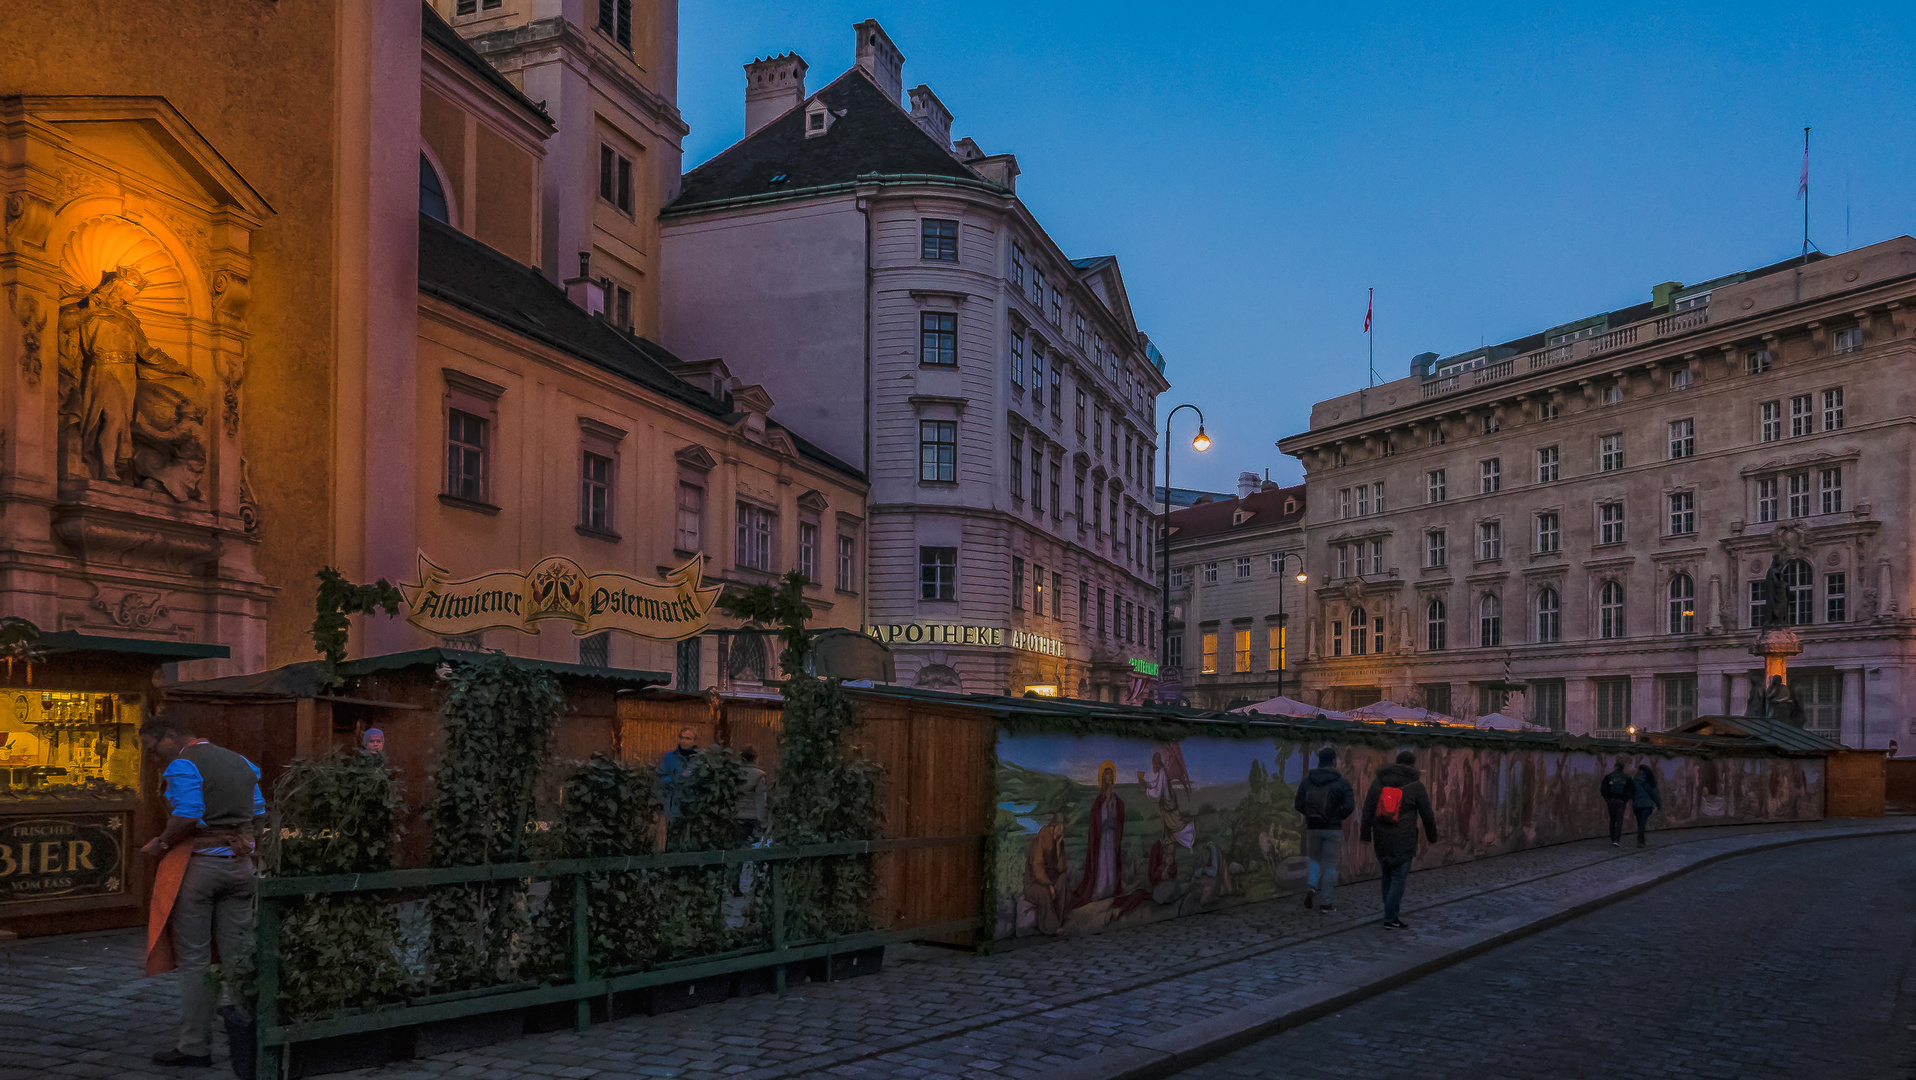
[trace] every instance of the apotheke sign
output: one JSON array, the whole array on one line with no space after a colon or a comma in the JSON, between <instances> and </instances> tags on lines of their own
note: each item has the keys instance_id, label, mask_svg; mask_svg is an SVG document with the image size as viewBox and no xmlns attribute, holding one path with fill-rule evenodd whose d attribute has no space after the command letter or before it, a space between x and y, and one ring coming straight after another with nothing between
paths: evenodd
<instances>
[{"instance_id":1,"label":"apotheke sign","mask_svg":"<svg viewBox=\"0 0 1916 1080\"><path fill-rule=\"evenodd\" d=\"M992 647L1008 647L1059 657L1064 656L1064 644L1061 640L1049 638L1027 631L975 625L913 622L893 624L869 624L864 628L867 634L886 644Z\"/></svg>"}]
</instances>

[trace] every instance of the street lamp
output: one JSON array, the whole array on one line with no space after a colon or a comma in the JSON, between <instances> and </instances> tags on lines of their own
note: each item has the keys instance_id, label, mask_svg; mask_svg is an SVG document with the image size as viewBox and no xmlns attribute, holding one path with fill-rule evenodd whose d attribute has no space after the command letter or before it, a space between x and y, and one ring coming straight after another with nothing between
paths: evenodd
<instances>
[{"instance_id":1,"label":"street lamp","mask_svg":"<svg viewBox=\"0 0 1916 1080\"><path fill-rule=\"evenodd\" d=\"M1170 667L1170 569L1171 561L1170 548L1169 515L1171 511L1171 421L1178 411L1189 408L1198 414L1200 424L1199 431L1192 441L1191 446L1199 452L1207 451L1212 442L1205 431L1202 410L1193 404L1184 403L1175 407L1166 414L1164 444L1164 507L1161 518L1161 533L1160 550L1162 558L1161 577L1160 680Z\"/></svg>"},{"instance_id":2,"label":"street lamp","mask_svg":"<svg viewBox=\"0 0 1916 1080\"><path fill-rule=\"evenodd\" d=\"M1303 570L1303 561L1301 553L1285 552L1277 556L1279 578L1278 585L1278 620L1280 643L1279 657L1280 663L1277 672L1277 696L1282 696L1285 671L1288 666L1288 631L1284 608L1284 592L1281 575L1289 564L1289 560L1295 558L1300 571L1295 575L1295 580L1301 584L1307 582L1307 575Z\"/></svg>"}]
</instances>

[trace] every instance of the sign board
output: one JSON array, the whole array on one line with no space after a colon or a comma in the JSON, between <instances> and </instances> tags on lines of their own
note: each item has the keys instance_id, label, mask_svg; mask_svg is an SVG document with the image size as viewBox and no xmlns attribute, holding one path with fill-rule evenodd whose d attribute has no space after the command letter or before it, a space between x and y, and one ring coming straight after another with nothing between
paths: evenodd
<instances>
[{"instance_id":1,"label":"sign board","mask_svg":"<svg viewBox=\"0 0 1916 1080\"><path fill-rule=\"evenodd\" d=\"M1181 666L1167 666L1162 670L1158 687L1158 695L1161 702L1175 705L1183 695L1184 686Z\"/></svg>"},{"instance_id":2,"label":"sign board","mask_svg":"<svg viewBox=\"0 0 1916 1080\"><path fill-rule=\"evenodd\" d=\"M0 819L0 911L13 904L126 894L125 853L126 815L122 812L95 812Z\"/></svg>"},{"instance_id":3,"label":"sign board","mask_svg":"<svg viewBox=\"0 0 1916 1080\"><path fill-rule=\"evenodd\" d=\"M912 622L888 624L867 624L864 629L866 634L886 644L998 647L1009 647L1056 657L1064 656L1065 646L1062 640L1045 637L1028 631L976 625Z\"/></svg>"},{"instance_id":4,"label":"sign board","mask_svg":"<svg viewBox=\"0 0 1916 1080\"><path fill-rule=\"evenodd\" d=\"M456 636L493 628L509 628L532 634L540 633L542 622L556 621L579 637L613 629L651 640L676 641L703 633L722 587L702 585L702 554L654 581L617 573L587 574L579 565L563 557L544 558L527 572L505 569L455 581L422 554L419 558L419 583L399 585L407 606L407 620L427 632L442 636Z\"/></svg>"},{"instance_id":5,"label":"sign board","mask_svg":"<svg viewBox=\"0 0 1916 1080\"><path fill-rule=\"evenodd\" d=\"M1127 662L1134 673L1150 676L1156 676L1160 674L1160 668L1158 663L1138 658L1130 658Z\"/></svg>"}]
</instances>

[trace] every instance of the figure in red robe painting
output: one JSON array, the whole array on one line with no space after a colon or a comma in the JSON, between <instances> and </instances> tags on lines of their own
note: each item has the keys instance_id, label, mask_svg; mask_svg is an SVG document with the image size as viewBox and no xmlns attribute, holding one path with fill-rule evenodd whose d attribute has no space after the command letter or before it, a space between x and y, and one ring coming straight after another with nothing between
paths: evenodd
<instances>
[{"instance_id":1,"label":"figure in red robe painting","mask_svg":"<svg viewBox=\"0 0 1916 1080\"><path fill-rule=\"evenodd\" d=\"M1073 895L1071 907L1080 907L1093 902L1117 897L1122 887L1122 847L1126 808L1116 790L1116 770L1114 762L1106 761L1099 768L1099 791L1092 804L1087 824L1087 848L1081 879Z\"/></svg>"}]
</instances>

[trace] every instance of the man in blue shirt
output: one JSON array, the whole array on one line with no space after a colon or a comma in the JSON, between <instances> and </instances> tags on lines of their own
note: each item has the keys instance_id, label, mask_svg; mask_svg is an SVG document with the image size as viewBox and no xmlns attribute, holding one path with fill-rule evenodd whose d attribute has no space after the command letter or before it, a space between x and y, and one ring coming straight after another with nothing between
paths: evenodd
<instances>
[{"instance_id":1,"label":"man in blue shirt","mask_svg":"<svg viewBox=\"0 0 1916 1080\"><path fill-rule=\"evenodd\" d=\"M216 939L222 964L237 964L252 950L254 873L252 857L256 822L265 813L257 766L240 755L194 736L180 719L159 714L141 726L142 746L165 764L161 780L169 817L165 829L141 850L147 855L164 859L152 903L171 908L166 923L181 977L181 1017L176 1046L154 1054L154 1063L166 1066L210 1066L209 1036L212 1018L220 998L220 986L207 978ZM166 870L184 860L177 875Z\"/></svg>"}]
</instances>

